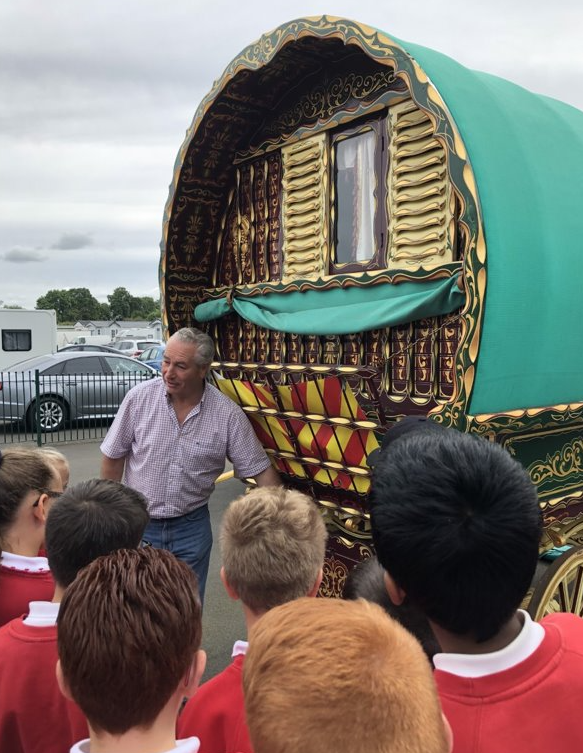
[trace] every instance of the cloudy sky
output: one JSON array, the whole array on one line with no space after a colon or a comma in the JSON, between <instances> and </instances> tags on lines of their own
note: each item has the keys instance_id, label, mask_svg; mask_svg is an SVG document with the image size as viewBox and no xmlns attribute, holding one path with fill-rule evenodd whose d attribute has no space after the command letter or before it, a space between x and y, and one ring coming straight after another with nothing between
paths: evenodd
<instances>
[{"instance_id":1,"label":"cloudy sky","mask_svg":"<svg viewBox=\"0 0 583 753\"><path fill-rule=\"evenodd\" d=\"M533 90L557 97L583 109L583 4L578 0L414 0L362 0L358 2L298 0L292 3L266 0L227 1L219 0L1 0L0 11L0 301L33 308L37 298L51 288L88 287L102 302L116 286L124 286L134 295L158 295L157 273L163 213L175 157L200 100L233 57L261 34L292 18L325 13L349 17L380 28L390 35L442 51L470 67L501 75Z\"/></svg>"}]
</instances>

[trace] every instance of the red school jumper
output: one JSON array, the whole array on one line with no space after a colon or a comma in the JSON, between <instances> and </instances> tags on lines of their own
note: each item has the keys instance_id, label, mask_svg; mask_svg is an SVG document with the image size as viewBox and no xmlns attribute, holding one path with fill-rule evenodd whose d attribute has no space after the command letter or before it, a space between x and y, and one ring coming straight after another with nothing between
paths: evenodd
<instances>
[{"instance_id":1,"label":"red school jumper","mask_svg":"<svg viewBox=\"0 0 583 753\"><path fill-rule=\"evenodd\" d=\"M454 744L453 753L548 753L555 750L571 753L583 751L583 725L581 721L581 711L583 707L583 620L572 614L556 614L544 618L540 623L545 632L542 643L531 655L518 664L503 671L476 678L467 678L436 669L434 673L444 713L452 728Z\"/></svg>"},{"instance_id":2,"label":"red school jumper","mask_svg":"<svg viewBox=\"0 0 583 753\"><path fill-rule=\"evenodd\" d=\"M243 654L237 654L227 668L199 688L194 696L188 701L178 719L177 726L177 738L196 736L200 741L200 753L253 753L246 724L242 680Z\"/></svg>"},{"instance_id":3,"label":"red school jumper","mask_svg":"<svg viewBox=\"0 0 583 753\"><path fill-rule=\"evenodd\" d=\"M34 571L12 568L0 563L0 626L27 613L31 601L52 601L55 585L47 563L47 570ZM7 556L2 558L8 560Z\"/></svg>"},{"instance_id":4,"label":"red school jumper","mask_svg":"<svg viewBox=\"0 0 583 753\"><path fill-rule=\"evenodd\" d=\"M57 625L42 626L26 625L21 617L10 622L0 629L0 752L5 753L64 753L77 741L88 736L87 723L80 709L61 695L57 682L55 670L58 657L57 648Z\"/></svg>"}]
</instances>

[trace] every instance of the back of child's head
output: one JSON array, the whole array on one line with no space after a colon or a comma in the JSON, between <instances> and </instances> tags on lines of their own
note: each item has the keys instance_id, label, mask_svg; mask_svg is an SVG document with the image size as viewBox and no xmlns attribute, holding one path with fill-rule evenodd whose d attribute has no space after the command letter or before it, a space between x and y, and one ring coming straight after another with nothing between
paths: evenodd
<instances>
[{"instance_id":1,"label":"back of child's head","mask_svg":"<svg viewBox=\"0 0 583 753\"><path fill-rule=\"evenodd\" d=\"M47 493L56 483L60 484L55 470L36 450L18 447L0 451L0 549L3 537L15 522L19 510L29 492Z\"/></svg>"},{"instance_id":2,"label":"back of child's head","mask_svg":"<svg viewBox=\"0 0 583 753\"><path fill-rule=\"evenodd\" d=\"M58 616L58 645L62 677L72 698L81 708L94 732L120 736L132 728L147 728L152 725L189 671L201 641L201 609L196 577L190 568L167 551L148 548L116 551L89 564L66 590Z\"/></svg>"},{"instance_id":3,"label":"back of child's head","mask_svg":"<svg viewBox=\"0 0 583 753\"><path fill-rule=\"evenodd\" d=\"M379 560L395 582L432 622L449 632L481 642L494 637L514 613L528 589L536 567L542 525L536 490L525 470L500 445L454 430L435 433L419 432L400 439L384 454L373 473L370 500L374 544Z\"/></svg>"},{"instance_id":4,"label":"back of child's head","mask_svg":"<svg viewBox=\"0 0 583 753\"><path fill-rule=\"evenodd\" d=\"M66 456L61 452L52 447L44 446L36 450L56 471L59 475L61 477L63 489L67 489L70 479L70 470L69 463Z\"/></svg>"},{"instance_id":5,"label":"back of child's head","mask_svg":"<svg viewBox=\"0 0 583 753\"><path fill-rule=\"evenodd\" d=\"M392 602L387 591L385 580L385 572L376 557L371 557L357 564L348 574L343 593L343 598L353 600L361 598L379 605L390 616L396 620L412 634L420 643L429 660L441 650L425 615L407 600L397 606Z\"/></svg>"},{"instance_id":6,"label":"back of child's head","mask_svg":"<svg viewBox=\"0 0 583 753\"><path fill-rule=\"evenodd\" d=\"M449 746L430 666L418 642L378 606L363 600L311 599L303 598L275 608L262 617L252 630L250 643L243 669L246 715L254 753L356 753L446 753Z\"/></svg>"},{"instance_id":7,"label":"back of child's head","mask_svg":"<svg viewBox=\"0 0 583 753\"><path fill-rule=\"evenodd\" d=\"M223 566L227 581L245 605L255 612L261 612L296 598L307 595L316 582L323 564L327 536L325 525L316 505L310 498L300 492L279 487L260 487L233 501L224 514L220 536Z\"/></svg>"},{"instance_id":8,"label":"back of child's head","mask_svg":"<svg viewBox=\"0 0 583 753\"><path fill-rule=\"evenodd\" d=\"M55 580L61 587L66 587L73 581L80 570L95 559L118 549L134 548L139 545L149 520L145 497L139 492L116 481L95 479L70 487L54 502L48 515L45 532L45 543L49 565Z\"/></svg>"}]
</instances>

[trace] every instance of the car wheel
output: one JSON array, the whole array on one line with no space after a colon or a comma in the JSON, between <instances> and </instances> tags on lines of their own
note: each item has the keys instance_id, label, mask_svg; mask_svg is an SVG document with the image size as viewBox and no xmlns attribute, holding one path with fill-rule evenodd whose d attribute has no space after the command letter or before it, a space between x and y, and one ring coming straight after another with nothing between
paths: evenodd
<instances>
[{"instance_id":1,"label":"car wheel","mask_svg":"<svg viewBox=\"0 0 583 753\"><path fill-rule=\"evenodd\" d=\"M39 399L38 406L34 402L29 409L29 425L32 430L37 430L37 419L41 432L53 432L58 431L64 428L68 414L68 409L66 404L61 398L52 396L46 396Z\"/></svg>"}]
</instances>

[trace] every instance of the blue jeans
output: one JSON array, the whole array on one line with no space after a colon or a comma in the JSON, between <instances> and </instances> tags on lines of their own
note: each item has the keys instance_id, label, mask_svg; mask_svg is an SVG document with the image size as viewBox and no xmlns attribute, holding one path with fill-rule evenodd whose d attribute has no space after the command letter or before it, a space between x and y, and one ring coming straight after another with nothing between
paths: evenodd
<instances>
[{"instance_id":1,"label":"blue jeans","mask_svg":"<svg viewBox=\"0 0 583 753\"><path fill-rule=\"evenodd\" d=\"M155 548L166 549L172 552L175 556L188 564L197 576L201 600L203 602L213 539L208 505L206 504L181 517L158 519L152 519L146 528L143 539Z\"/></svg>"}]
</instances>

